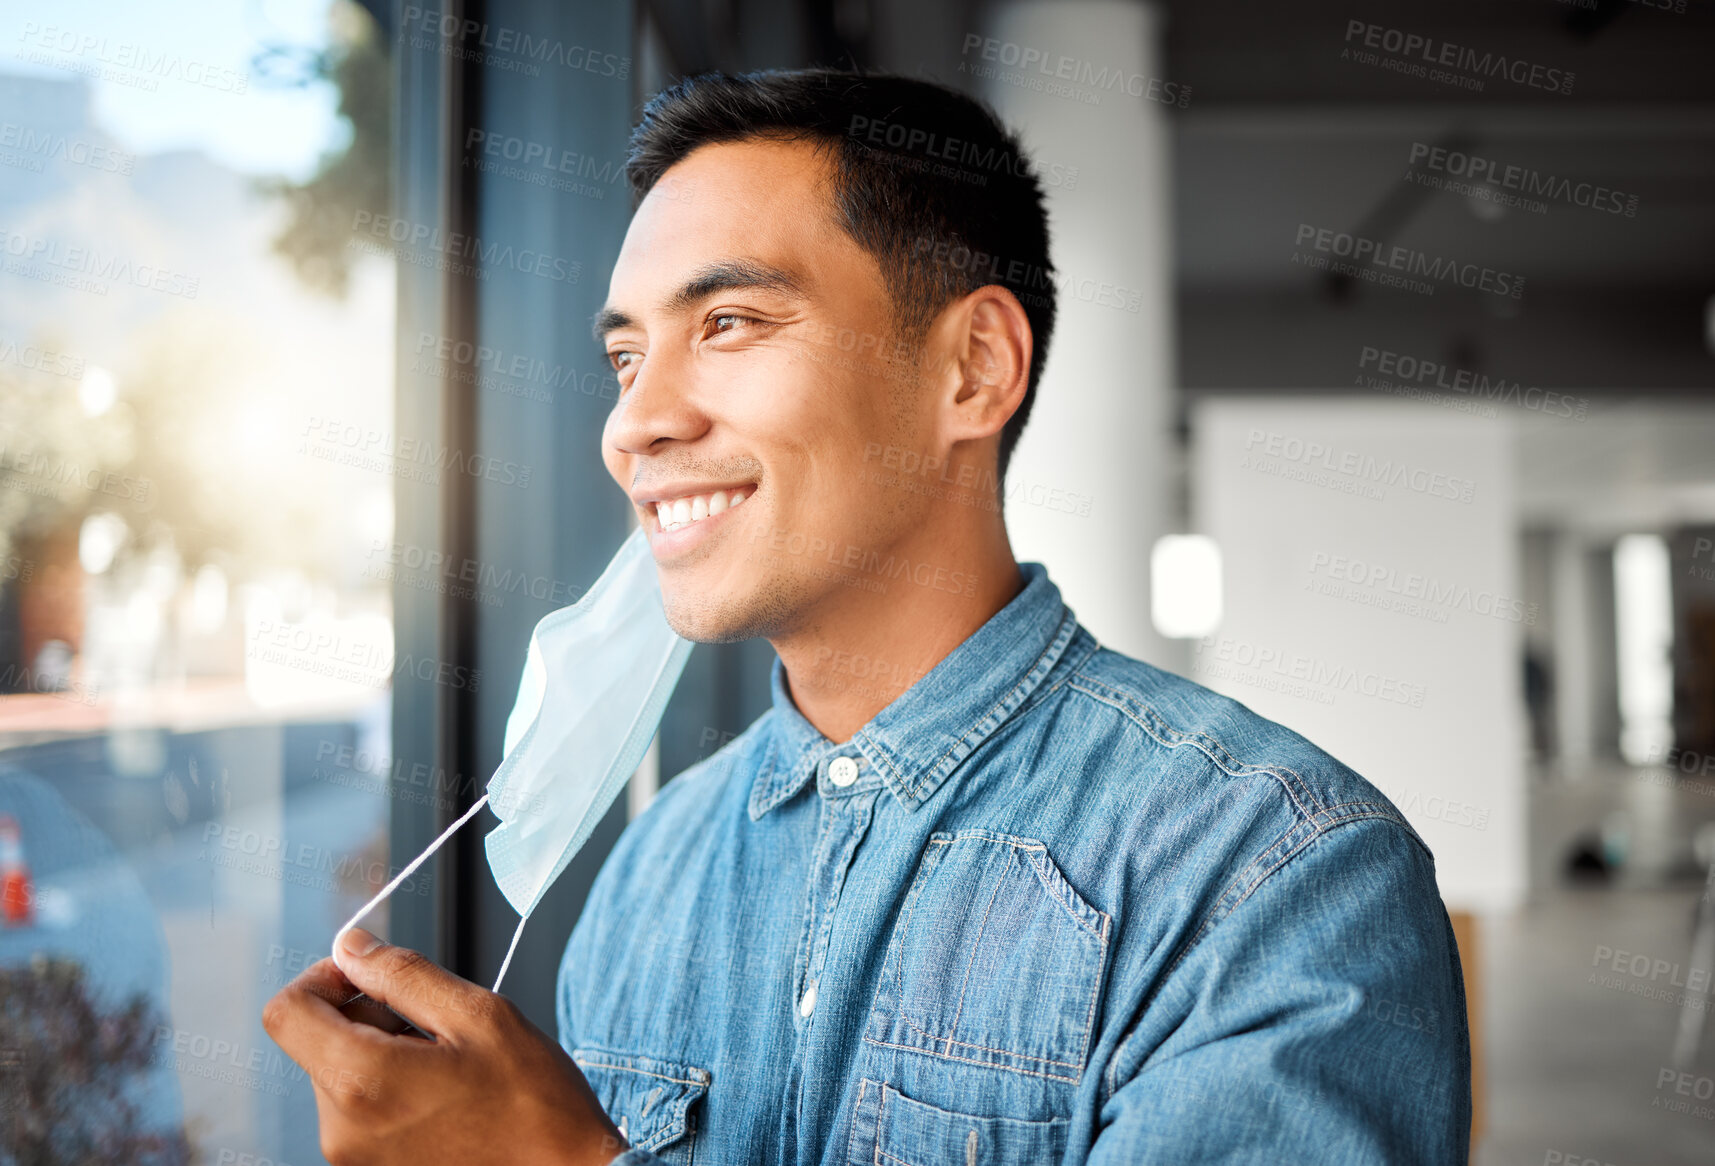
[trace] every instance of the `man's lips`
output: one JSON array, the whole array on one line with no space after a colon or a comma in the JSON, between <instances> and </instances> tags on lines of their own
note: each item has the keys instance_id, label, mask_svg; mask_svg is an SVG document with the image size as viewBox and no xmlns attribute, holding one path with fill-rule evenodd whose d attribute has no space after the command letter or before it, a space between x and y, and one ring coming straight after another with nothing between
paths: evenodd
<instances>
[{"instance_id":1,"label":"man's lips","mask_svg":"<svg viewBox=\"0 0 1715 1166\"><path fill-rule=\"evenodd\" d=\"M756 483L740 483L735 485L683 487L650 491L646 496L633 499L644 513L654 518L656 532L667 533L689 526L744 503L757 488Z\"/></svg>"}]
</instances>

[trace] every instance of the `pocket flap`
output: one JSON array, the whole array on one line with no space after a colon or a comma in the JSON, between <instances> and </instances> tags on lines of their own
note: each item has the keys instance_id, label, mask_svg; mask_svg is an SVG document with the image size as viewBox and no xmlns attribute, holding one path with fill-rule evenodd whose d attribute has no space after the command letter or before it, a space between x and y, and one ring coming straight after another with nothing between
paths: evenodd
<instances>
[{"instance_id":1,"label":"pocket flap","mask_svg":"<svg viewBox=\"0 0 1715 1166\"><path fill-rule=\"evenodd\" d=\"M597 1048L576 1048L570 1053L610 1118L633 1146L654 1152L679 1140L691 1130L690 1108L706 1093L712 1077L708 1071L689 1064L634 1054L624 1054Z\"/></svg>"},{"instance_id":2,"label":"pocket flap","mask_svg":"<svg viewBox=\"0 0 1715 1166\"><path fill-rule=\"evenodd\" d=\"M1059 1161L1064 1152L1069 1122L1065 1118L1042 1121L977 1117L946 1110L909 1098L891 1086L882 1083L876 1143L877 1159L884 1166L1002 1166L1006 1164L1045 1164Z\"/></svg>"}]
</instances>

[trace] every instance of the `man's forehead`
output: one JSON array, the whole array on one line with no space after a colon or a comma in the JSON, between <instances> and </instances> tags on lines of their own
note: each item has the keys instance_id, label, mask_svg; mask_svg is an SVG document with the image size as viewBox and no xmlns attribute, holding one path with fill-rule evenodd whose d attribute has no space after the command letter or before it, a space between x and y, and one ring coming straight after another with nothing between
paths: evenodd
<instances>
[{"instance_id":1,"label":"man's forehead","mask_svg":"<svg viewBox=\"0 0 1715 1166\"><path fill-rule=\"evenodd\" d=\"M668 168L648 192L628 227L628 240L636 234L671 236L687 231L717 237L733 232L753 238L757 233L780 233L786 228L818 235L832 225L830 155L807 142L784 142L752 139L702 145Z\"/></svg>"},{"instance_id":2,"label":"man's forehead","mask_svg":"<svg viewBox=\"0 0 1715 1166\"><path fill-rule=\"evenodd\" d=\"M610 279L608 306L630 316L659 309L673 296L682 307L686 297L675 294L716 267L776 272L785 279L757 281L780 292L814 298L824 287L818 273L828 268L829 251L863 252L832 220L826 187L827 163L810 144L747 140L701 146L664 173L633 216Z\"/></svg>"}]
</instances>

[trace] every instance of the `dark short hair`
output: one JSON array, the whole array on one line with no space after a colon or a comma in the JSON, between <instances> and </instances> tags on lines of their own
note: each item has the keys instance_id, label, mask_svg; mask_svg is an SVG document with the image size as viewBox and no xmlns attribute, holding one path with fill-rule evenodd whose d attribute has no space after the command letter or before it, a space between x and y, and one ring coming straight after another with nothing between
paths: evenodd
<instances>
[{"instance_id":1,"label":"dark short hair","mask_svg":"<svg viewBox=\"0 0 1715 1166\"><path fill-rule=\"evenodd\" d=\"M914 342L921 340L942 308L979 287L997 283L1014 292L1024 308L1035 340L1026 394L1000 436L998 471L1002 478L1032 405L1057 312L1046 212L1037 175L1019 140L986 104L941 84L909 77L820 69L742 73L707 73L685 78L650 100L630 138L626 174L635 196L641 200L669 168L703 145L752 139L803 140L830 151L836 216L847 233L879 262L900 329Z\"/></svg>"}]
</instances>

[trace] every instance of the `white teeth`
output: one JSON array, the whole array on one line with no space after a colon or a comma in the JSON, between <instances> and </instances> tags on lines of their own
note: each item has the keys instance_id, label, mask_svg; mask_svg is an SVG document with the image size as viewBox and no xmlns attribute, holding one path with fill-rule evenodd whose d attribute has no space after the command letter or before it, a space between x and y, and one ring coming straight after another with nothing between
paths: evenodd
<instances>
[{"instance_id":1,"label":"white teeth","mask_svg":"<svg viewBox=\"0 0 1715 1166\"><path fill-rule=\"evenodd\" d=\"M655 512L661 531L666 532L724 512L739 505L750 495L748 489L730 489L699 495L655 503Z\"/></svg>"}]
</instances>

